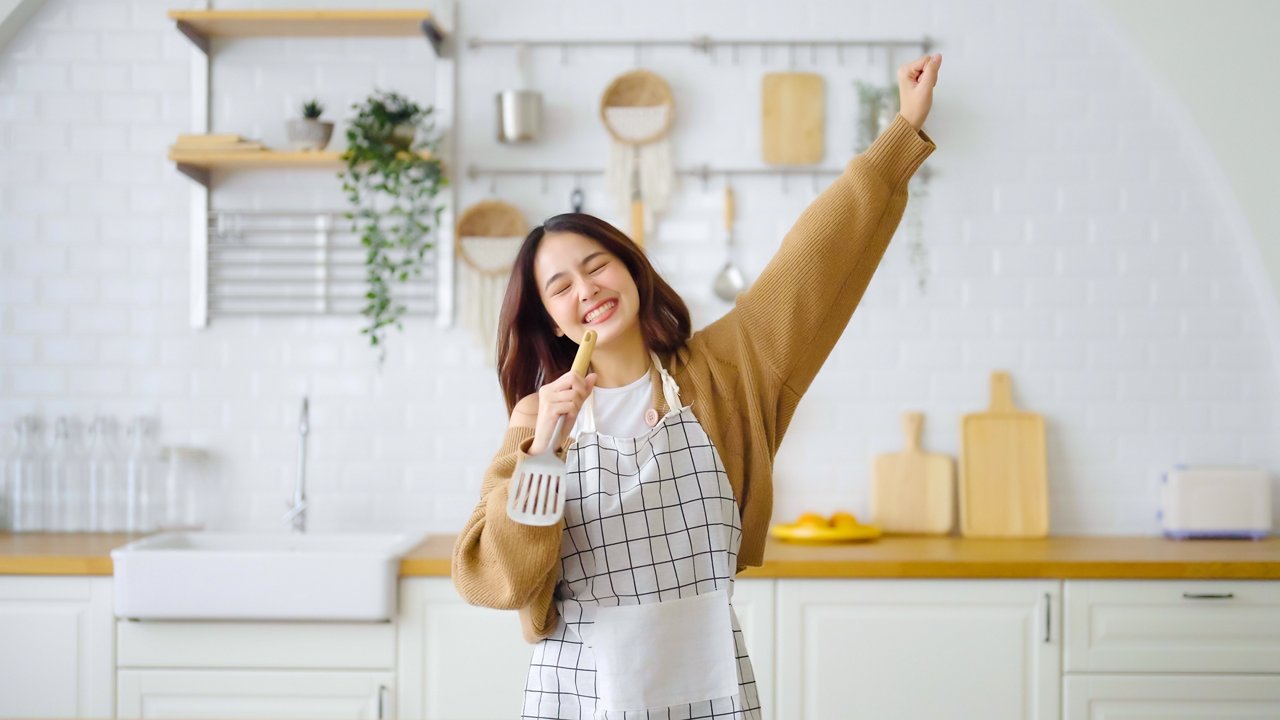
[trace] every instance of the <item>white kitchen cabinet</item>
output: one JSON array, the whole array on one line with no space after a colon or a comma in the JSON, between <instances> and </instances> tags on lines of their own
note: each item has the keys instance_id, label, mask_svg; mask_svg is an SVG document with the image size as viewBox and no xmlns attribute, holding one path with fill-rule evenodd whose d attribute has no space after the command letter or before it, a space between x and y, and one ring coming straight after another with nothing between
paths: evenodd
<instances>
[{"instance_id":1,"label":"white kitchen cabinet","mask_svg":"<svg viewBox=\"0 0 1280 720\"><path fill-rule=\"evenodd\" d=\"M1060 709L1060 582L1045 580L780 580L777 587L776 662L776 717L800 720L835 718L917 719L922 718L982 718L986 720L1054 720Z\"/></svg>"},{"instance_id":2,"label":"white kitchen cabinet","mask_svg":"<svg viewBox=\"0 0 1280 720\"><path fill-rule=\"evenodd\" d=\"M776 591L778 582L770 579L739 579L734 582L733 603L752 663L763 712L762 719L767 720L781 716L774 713L775 689L775 678L774 674Z\"/></svg>"},{"instance_id":3,"label":"white kitchen cabinet","mask_svg":"<svg viewBox=\"0 0 1280 720\"><path fill-rule=\"evenodd\" d=\"M143 670L121 669L118 674L119 698L119 718L155 720L231 720L239 718L258 720L296 719L303 720L379 720L393 717L394 672L362 672L250 670Z\"/></svg>"},{"instance_id":4,"label":"white kitchen cabinet","mask_svg":"<svg viewBox=\"0 0 1280 720\"><path fill-rule=\"evenodd\" d=\"M1280 582L1247 580L1069 581L1064 586L1064 720L1109 720L1140 717L1179 718L1228 717L1235 719L1280 717Z\"/></svg>"},{"instance_id":5,"label":"white kitchen cabinet","mask_svg":"<svg viewBox=\"0 0 1280 720\"><path fill-rule=\"evenodd\" d=\"M110 577L76 576L0 576L0 717L112 718L114 709L112 586Z\"/></svg>"},{"instance_id":6,"label":"white kitchen cabinet","mask_svg":"<svg viewBox=\"0 0 1280 720\"><path fill-rule=\"evenodd\" d=\"M117 621L117 715L122 719L320 718L385 719L396 718L395 701L396 626L390 622L253 622L139 621Z\"/></svg>"},{"instance_id":7,"label":"white kitchen cabinet","mask_svg":"<svg viewBox=\"0 0 1280 720\"><path fill-rule=\"evenodd\" d=\"M1280 676L1147 675L1068 674L1064 682L1064 705L1063 720L1127 720L1153 718L1164 720L1202 720L1206 718L1230 718L1234 720L1273 720L1280 717Z\"/></svg>"},{"instance_id":8,"label":"white kitchen cabinet","mask_svg":"<svg viewBox=\"0 0 1280 720\"><path fill-rule=\"evenodd\" d=\"M1065 672L1210 673L1280 673L1280 582L1251 580L1239 581L1116 581L1067 581L1064 591L1066 634L1064 666Z\"/></svg>"},{"instance_id":9,"label":"white kitchen cabinet","mask_svg":"<svg viewBox=\"0 0 1280 720\"><path fill-rule=\"evenodd\" d=\"M401 581L398 666L399 716L403 720L506 720L518 716L533 646L523 641L517 613L470 606L458 596L450 578L408 578ZM766 710L771 709L774 580L737 580L734 602L753 662Z\"/></svg>"},{"instance_id":10,"label":"white kitchen cabinet","mask_svg":"<svg viewBox=\"0 0 1280 720\"><path fill-rule=\"evenodd\" d=\"M520 714L522 695L533 646L524 642L517 613L468 605L457 593L450 577L403 578L400 583L398 672L399 682L399 711L401 720L507 720Z\"/></svg>"},{"instance_id":11,"label":"white kitchen cabinet","mask_svg":"<svg viewBox=\"0 0 1280 720\"><path fill-rule=\"evenodd\" d=\"M116 662L120 668L163 668L322 670L392 670L395 665L396 628L392 622L312 622L141 621L119 620L118 624Z\"/></svg>"}]
</instances>

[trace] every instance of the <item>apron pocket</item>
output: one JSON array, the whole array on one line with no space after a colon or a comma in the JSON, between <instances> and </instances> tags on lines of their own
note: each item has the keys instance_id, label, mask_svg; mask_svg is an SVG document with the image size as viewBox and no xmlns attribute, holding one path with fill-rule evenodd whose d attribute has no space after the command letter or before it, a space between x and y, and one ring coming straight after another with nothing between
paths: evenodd
<instances>
[{"instance_id":1,"label":"apron pocket","mask_svg":"<svg viewBox=\"0 0 1280 720\"><path fill-rule=\"evenodd\" d=\"M596 663L597 709L614 711L655 709L735 695L738 691L738 676L729 597L727 589L686 598L635 605L598 607L590 635Z\"/></svg>"}]
</instances>

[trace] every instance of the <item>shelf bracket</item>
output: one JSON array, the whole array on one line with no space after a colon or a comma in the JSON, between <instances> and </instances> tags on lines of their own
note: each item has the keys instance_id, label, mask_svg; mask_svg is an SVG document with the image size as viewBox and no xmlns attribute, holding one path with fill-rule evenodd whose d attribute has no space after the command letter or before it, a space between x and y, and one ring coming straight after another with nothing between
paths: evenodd
<instances>
[{"instance_id":1,"label":"shelf bracket","mask_svg":"<svg viewBox=\"0 0 1280 720\"><path fill-rule=\"evenodd\" d=\"M421 27L422 31L429 41L437 57L440 58L446 57L451 54L450 45L451 47L450 39L439 26L436 22L434 18L427 18L421 22Z\"/></svg>"},{"instance_id":2,"label":"shelf bracket","mask_svg":"<svg viewBox=\"0 0 1280 720\"><path fill-rule=\"evenodd\" d=\"M210 187L210 171L201 167L185 163L178 162L176 166L178 170L207 189Z\"/></svg>"},{"instance_id":3,"label":"shelf bracket","mask_svg":"<svg viewBox=\"0 0 1280 720\"><path fill-rule=\"evenodd\" d=\"M207 56L210 51L210 42L208 37L200 32L191 24L182 20L177 20L176 25L177 29L190 40Z\"/></svg>"}]
</instances>

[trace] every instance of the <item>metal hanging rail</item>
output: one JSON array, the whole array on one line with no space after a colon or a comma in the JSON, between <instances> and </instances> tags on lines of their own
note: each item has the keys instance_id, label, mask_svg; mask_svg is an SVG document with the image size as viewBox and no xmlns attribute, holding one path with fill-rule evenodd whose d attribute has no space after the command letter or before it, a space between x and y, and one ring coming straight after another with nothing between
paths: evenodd
<instances>
[{"instance_id":1,"label":"metal hanging rail","mask_svg":"<svg viewBox=\"0 0 1280 720\"><path fill-rule=\"evenodd\" d=\"M713 177L755 176L760 177L779 177L783 179L808 176L813 178L840 175L844 167L717 167L704 164L675 169L677 175L699 178L705 184ZM578 179L582 177L603 175L605 171L600 168L578 168L477 166L473 164L468 166L466 171L468 179L473 181L485 178L535 176L544 178L569 176ZM923 182L928 182L933 173L929 167L923 165L915 175Z\"/></svg>"},{"instance_id":2,"label":"metal hanging rail","mask_svg":"<svg viewBox=\"0 0 1280 720\"><path fill-rule=\"evenodd\" d=\"M673 48L686 47L698 52L709 53L714 47L759 47L764 48L779 47L796 48L805 47L813 49L825 47L840 49L852 47L883 48L906 47L920 47L927 53L933 49L933 40L927 36L917 39L771 39L731 38L719 39L704 35L687 38L670 38L666 39L646 38L590 39L568 38L514 38L492 39L473 37L468 40L468 47L472 49L523 46L531 48L559 47L563 49L589 47L668 47Z\"/></svg>"}]
</instances>

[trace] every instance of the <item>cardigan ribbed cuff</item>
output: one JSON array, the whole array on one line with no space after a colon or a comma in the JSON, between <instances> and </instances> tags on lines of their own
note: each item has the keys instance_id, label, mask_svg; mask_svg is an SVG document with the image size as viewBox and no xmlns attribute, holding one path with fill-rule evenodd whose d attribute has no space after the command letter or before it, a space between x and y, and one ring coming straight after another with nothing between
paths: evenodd
<instances>
[{"instance_id":1,"label":"cardigan ribbed cuff","mask_svg":"<svg viewBox=\"0 0 1280 720\"><path fill-rule=\"evenodd\" d=\"M504 436L502 445L498 452L499 455L518 451L523 447L527 452L528 445L524 442L533 438L535 433L534 428L523 426L509 426Z\"/></svg>"},{"instance_id":2,"label":"cardigan ribbed cuff","mask_svg":"<svg viewBox=\"0 0 1280 720\"><path fill-rule=\"evenodd\" d=\"M488 521L490 528L501 527L507 532L515 533L528 540L544 540L551 529L558 532L561 526L536 526L524 525L511 520L506 513L506 506L509 497L510 477L500 481L490 492L487 499L489 504ZM521 426L508 427L500 454L516 453L516 462L513 475L520 472L520 463L530 457L528 450L534 438L534 429Z\"/></svg>"},{"instance_id":3,"label":"cardigan ribbed cuff","mask_svg":"<svg viewBox=\"0 0 1280 720\"><path fill-rule=\"evenodd\" d=\"M861 156L862 160L875 168L891 187L898 188L906 184L922 163L937 148L931 138L922 130L917 130L899 113L890 124Z\"/></svg>"}]
</instances>

